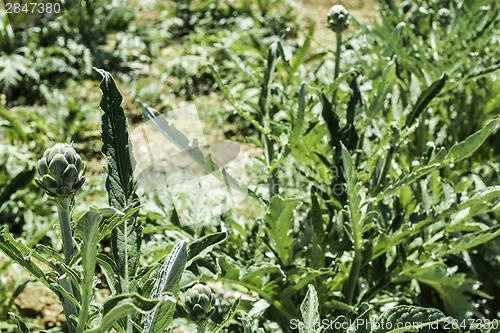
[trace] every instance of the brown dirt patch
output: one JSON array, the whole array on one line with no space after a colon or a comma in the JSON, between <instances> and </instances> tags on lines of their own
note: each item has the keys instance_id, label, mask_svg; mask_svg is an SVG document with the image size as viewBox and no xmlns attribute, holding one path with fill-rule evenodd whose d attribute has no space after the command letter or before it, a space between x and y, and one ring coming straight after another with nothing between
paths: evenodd
<instances>
[{"instance_id":1,"label":"brown dirt patch","mask_svg":"<svg viewBox=\"0 0 500 333\"><path fill-rule=\"evenodd\" d=\"M16 304L22 309L23 316L33 319L39 322L40 326L34 329L49 329L55 327L60 327L65 320L64 316L60 314L62 308L56 295L50 291L44 289L33 287L27 287L19 296L16 300Z\"/></svg>"}]
</instances>

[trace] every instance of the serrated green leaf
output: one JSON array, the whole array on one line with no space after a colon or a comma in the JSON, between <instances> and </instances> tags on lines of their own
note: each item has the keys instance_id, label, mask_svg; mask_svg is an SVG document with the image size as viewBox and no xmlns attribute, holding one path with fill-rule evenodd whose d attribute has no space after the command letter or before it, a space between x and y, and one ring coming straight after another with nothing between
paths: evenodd
<instances>
[{"instance_id":1,"label":"serrated green leaf","mask_svg":"<svg viewBox=\"0 0 500 333\"><path fill-rule=\"evenodd\" d=\"M57 261L62 263L64 260L60 253L54 249L48 246L41 244L37 244L36 246L36 250L40 252L41 251L45 252L47 254Z\"/></svg>"},{"instance_id":2,"label":"serrated green leaf","mask_svg":"<svg viewBox=\"0 0 500 333\"><path fill-rule=\"evenodd\" d=\"M373 204L378 202L395 193L402 187L411 184L420 178L436 169L440 167L440 164L436 163L421 168L410 173L408 173L400 177L394 182L386 188L377 196L373 202Z\"/></svg>"},{"instance_id":3,"label":"serrated green leaf","mask_svg":"<svg viewBox=\"0 0 500 333\"><path fill-rule=\"evenodd\" d=\"M294 284L283 289L283 290L279 295L279 299L286 299L292 295L293 295L299 291L318 277L323 275L325 272L310 269L306 269L306 273L299 278Z\"/></svg>"},{"instance_id":4,"label":"serrated green leaf","mask_svg":"<svg viewBox=\"0 0 500 333\"><path fill-rule=\"evenodd\" d=\"M258 328L254 318L249 316L248 314L240 310L238 312L241 317L238 317L241 321L243 325L244 331L244 333L265 333L265 332L262 328Z\"/></svg>"},{"instance_id":5,"label":"serrated green leaf","mask_svg":"<svg viewBox=\"0 0 500 333\"><path fill-rule=\"evenodd\" d=\"M115 263L111 258L104 254L98 253L96 259L97 263L99 264L106 278L106 280L110 288L111 293L113 296L116 292L118 279L116 277L118 274L118 269Z\"/></svg>"},{"instance_id":6,"label":"serrated green leaf","mask_svg":"<svg viewBox=\"0 0 500 333\"><path fill-rule=\"evenodd\" d=\"M147 314L156 308L161 301L157 299L154 300L150 299L146 299L135 293L131 294L123 294L111 297L106 300L103 305L103 317L100 323L99 327L85 330L84 333L104 333L114 325L117 321L125 316L132 315L138 313Z\"/></svg>"},{"instance_id":7,"label":"serrated green leaf","mask_svg":"<svg viewBox=\"0 0 500 333\"><path fill-rule=\"evenodd\" d=\"M500 117L490 120L483 128L469 136L465 140L461 142L456 144L450 148L444 159L444 164L448 165L454 163L456 163L464 159L469 156L481 146L487 138L497 130L497 127L500 123Z\"/></svg>"},{"instance_id":8,"label":"serrated green leaf","mask_svg":"<svg viewBox=\"0 0 500 333\"><path fill-rule=\"evenodd\" d=\"M157 276L156 281L151 293L151 298L161 298L164 293L172 293L176 298L180 287L178 284L180 280L186 264L188 256L188 248L187 241L181 241L176 244L166 259ZM155 333L164 332L172 322L175 309L175 303L169 302L165 302L152 312L147 315L144 325L143 333Z\"/></svg>"},{"instance_id":9,"label":"serrated green leaf","mask_svg":"<svg viewBox=\"0 0 500 333\"><path fill-rule=\"evenodd\" d=\"M315 289L312 285L308 285L308 290L304 299L300 307L302 318L303 325L299 326L299 333L316 333L321 331L321 326L317 324L320 322L319 309L318 311L319 306L318 297Z\"/></svg>"},{"instance_id":10,"label":"serrated green leaf","mask_svg":"<svg viewBox=\"0 0 500 333\"><path fill-rule=\"evenodd\" d=\"M36 264L31 261L30 256L32 251L28 248L20 241L15 241L9 232L7 226L0 226L0 248L8 257L21 266L29 273L39 281L47 287L50 287L50 284L45 274Z\"/></svg>"},{"instance_id":11,"label":"serrated green leaf","mask_svg":"<svg viewBox=\"0 0 500 333\"><path fill-rule=\"evenodd\" d=\"M289 260L289 251L293 238L294 217L293 214L295 209L299 206L300 202L295 199L283 199L279 196L273 196L270 201L269 210L265 217L267 224L267 228L269 231L268 235L272 244L280 259L283 263L287 264Z\"/></svg>"},{"instance_id":12,"label":"serrated green leaf","mask_svg":"<svg viewBox=\"0 0 500 333\"><path fill-rule=\"evenodd\" d=\"M305 83L302 83L301 86L299 93L299 105L297 115L294 121L291 134L290 135L290 141L292 145L298 140L299 140L304 125L305 115Z\"/></svg>"},{"instance_id":13,"label":"serrated green leaf","mask_svg":"<svg viewBox=\"0 0 500 333\"><path fill-rule=\"evenodd\" d=\"M188 262L192 262L198 258L203 256L203 253L207 253L209 251L216 245L224 241L227 236L227 232L216 232L218 233L213 233L205 236L197 240L189 245L188 256Z\"/></svg>"},{"instance_id":14,"label":"serrated green leaf","mask_svg":"<svg viewBox=\"0 0 500 333\"><path fill-rule=\"evenodd\" d=\"M472 248L485 243L499 236L500 236L500 226L496 226L489 229L482 231L475 232L463 235L455 240L452 245L448 251L448 254L452 254Z\"/></svg>"},{"instance_id":15,"label":"serrated green leaf","mask_svg":"<svg viewBox=\"0 0 500 333\"><path fill-rule=\"evenodd\" d=\"M106 188L108 192L110 206L121 210L134 201L138 200L135 190L136 185L133 178L133 167L132 169L133 158L130 154L129 147L128 124L123 110L121 104L123 99L114 82L110 74L102 69L95 69L102 75L103 79L100 84L102 95L100 106L103 112L102 121L102 139L103 143L102 152L106 158L108 163L108 176L106 182Z\"/></svg>"},{"instance_id":16,"label":"serrated green leaf","mask_svg":"<svg viewBox=\"0 0 500 333\"><path fill-rule=\"evenodd\" d=\"M71 294L61 285L53 283L51 283L49 287L52 291L56 293L56 295L61 295L75 305L78 309L80 308L80 304L73 294ZM62 285L64 281L61 281Z\"/></svg>"},{"instance_id":17,"label":"serrated green leaf","mask_svg":"<svg viewBox=\"0 0 500 333\"><path fill-rule=\"evenodd\" d=\"M396 62L393 60L389 60L386 62L380 62L380 64L384 64L386 66L381 70L382 74L381 77L374 88L376 92L372 102L369 106L369 114L377 114L382 108L382 106L392 88L394 79L396 75Z\"/></svg>"},{"instance_id":18,"label":"serrated green leaf","mask_svg":"<svg viewBox=\"0 0 500 333\"><path fill-rule=\"evenodd\" d=\"M402 23L397 24L394 30L392 37L388 43L387 42L387 47L385 48L383 53L383 57L390 57L392 58L397 47L402 29L407 25L403 22L400 22Z\"/></svg>"},{"instance_id":19,"label":"serrated green leaf","mask_svg":"<svg viewBox=\"0 0 500 333\"><path fill-rule=\"evenodd\" d=\"M285 70L292 78L294 77L293 75L296 70L297 69L293 69L289 61L286 60L285 52L282 45L281 41L278 41L277 44L278 51L282 60L283 65Z\"/></svg>"},{"instance_id":20,"label":"serrated green leaf","mask_svg":"<svg viewBox=\"0 0 500 333\"><path fill-rule=\"evenodd\" d=\"M75 229L75 237L82 239L81 258L82 256L83 279L81 287L82 289L82 299L81 310L79 314L78 324L76 330L77 333L83 332L86 327L89 310L90 306L91 298L94 293L93 286L97 253L97 247L99 239L99 225L102 219L110 215L123 215L123 213L113 208L101 208L101 209L90 207L88 211L77 221Z\"/></svg>"},{"instance_id":21,"label":"serrated green leaf","mask_svg":"<svg viewBox=\"0 0 500 333\"><path fill-rule=\"evenodd\" d=\"M99 242L111 233L118 226L123 223L137 214L141 207L137 205L139 202L134 202L124 208L118 213L114 214L103 223L99 227L99 239L98 237Z\"/></svg>"},{"instance_id":22,"label":"serrated green leaf","mask_svg":"<svg viewBox=\"0 0 500 333\"><path fill-rule=\"evenodd\" d=\"M403 280L406 278L414 279L431 287L437 291L444 305L446 312L453 316L465 317L468 312L474 310L474 308L471 296L481 293L475 285L475 281L459 273L456 273L445 264L441 262L429 262L422 264L417 264L407 263L405 270L401 274L400 279Z\"/></svg>"},{"instance_id":23,"label":"serrated green leaf","mask_svg":"<svg viewBox=\"0 0 500 333\"><path fill-rule=\"evenodd\" d=\"M100 69L96 69L103 78L100 85L102 96L100 107L103 112L102 119L102 152L108 162L108 175L106 181L106 189L108 193L108 200L111 207L122 209L138 199L136 192L136 184L133 178L133 158L130 153L127 121L121 105L122 97L109 73ZM135 274L139 264L141 240L141 231L135 216L113 229L111 246L114 259L119 269L120 292L128 293L131 289L131 279Z\"/></svg>"},{"instance_id":24,"label":"serrated green leaf","mask_svg":"<svg viewBox=\"0 0 500 333\"><path fill-rule=\"evenodd\" d=\"M373 333L386 333L407 332L412 330L405 328L401 329L396 329L398 325L410 323L418 323L425 327L429 326L432 322L437 323L447 318L442 312L436 309L402 305L392 308L383 313L378 319L374 321L374 325L379 324L379 328L370 331Z\"/></svg>"},{"instance_id":25,"label":"serrated green leaf","mask_svg":"<svg viewBox=\"0 0 500 333\"><path fill-rule=\"evenodd\" d=\"M359 180L357 171L353 161L349 152L345 146L341 142L342 154L342 164L344 167L344 173L346 181L347 191L347 195L349 206L349 210L351 221L354 226L358 227L361 220L361 199L360 194L361 188L359 184Z\"/></svg>"},{"instance_id":26,"label":"serrated green leaf","mask_svg":"<svg viewBox=\"0 0 500 333\"><path fill-rule=\"evenodd\" d=\"M262 83L259 98L258 105L259 103L260 112L263 117L266 115L269 117L269 108L271 101L271 90L275 75L277 63L279 59L279 54L278 47L275 43L269 46L268 53L267 64Z\"/></svg>"},{"instance_id":27,"label":"serrated green leaf","mask_svg":"<svg viewBox=\"0 0 500 333\"><path fill-rule=\"evenodd\" d=\"M435 81L426 89L422 92L415 104L411 112L408 116L405 123L405 128L409 128L425 109L434 97L439 93L446 83L447 77L445 74L441 78Z\"/></svg>"}]
</instances>

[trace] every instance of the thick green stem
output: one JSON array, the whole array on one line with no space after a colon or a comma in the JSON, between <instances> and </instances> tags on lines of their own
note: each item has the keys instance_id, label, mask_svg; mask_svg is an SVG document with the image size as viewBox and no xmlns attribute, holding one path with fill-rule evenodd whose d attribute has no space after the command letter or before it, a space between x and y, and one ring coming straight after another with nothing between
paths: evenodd
<instances>
[{"instance_id":1,"label":"thick green stem","mask_svg":"<svg viewBox=\"0 0 500 333\"><path fill-rule=\"evenodd\" d=\"M205 333L206 331L206 323L202 323L202 324L197 325L197 333Z\"/></svg>"},{"instance_id":2,"label":"thick green stem","mask_svg":"<svg viewBox=\"0 0 500 333\"><path fill-rule=\"evenodd\" d=\"M342 36L342 32L337 32L336 35L336 60L335 67L334 80L338 78L340 71L340 64L341 54Z\"/></svg>"},{"instance_id":3,"label":"thick green stem","mask_svg":"<svg viewBox=\"0 0 500 333\"><path fill-rule=\"evenodd\" d=\"M358 213L353 216L352 209L351 207L351 223L353 238L354 256L349 275L347 282L344 288L344 294L346 298L346 304L353 305L354 292L356 287L359 274L363 258L362 247L362 234L360 222L361 218Z\"/></svg>"},{"instance_id":4,"label":"thick green stem","mask_svg":"<svg viewBox=\"0 0 500 333\"><path fill-rule=\"evenodd\" d=\"M353 298L354 292L362 262L362 253L361 249L355 249L355 253L347 283L345 287L345 295L347 304L352 305L353 303Z\"/></svg>"},{"instance_id":5,"label":"thick green stem","mask_svg":"<svg viewBox=\"0 0 500 333\"><path fill-rule=\"evenodd\" d=\"M394 150L393 146L390 146L387 153L384 163L382 171L380 173L376 183L374 187L375 192L376 191L382 188L385 184L385 179L390 169L390 168L392 161Z\"/></svg>"},{"instance_id":6,"label":"thick green stem","mask_svg":"<svg viewBox=\"0 0 500 333\"><path fill-rule=\"evenodd\" d=\"M70 198L56 198L56 204L58 212L61 236L63 244L63 251L66 265L69 266L73 255L74 247L71 228L70 209ZM70 315L78 316L78 311L76 305L62 295L62 303L66 319L71 332L73 329L72 325L73 321L70 317ZM72 283L70 279L66 276L60 280L61 285L66 291L72 295L74 295Z\"/></svg>"},{"instance_id":7,"label":"thick green stem","mask_svg":"<svg viewBox=\"0 0 500 333\"><path fill-rule=\"evenodd\" d=\"M336 35L336 46L335 65L334 76L333 81L335 81L338 77L340 73L341 50L342 42L342 32L337 32ZM337 88L334 88L331 102L332 106L335 105L337 92Z\"/></svg>"},{"instance_id":8,"label":"thick green stem","mask_svg":"<svg viewBox=\"0 0 500 333\"><path fill-rule=\"evenodd\" d=\"M279 185L277 177L277 170L275 167L271 172L268 177L268 182L270 197L271 198L274 196L279 194ZM274 157L274 150L273 143L266 135L264 139L265 141L265 152L266 160L268 168L271 168Z\"/></svg>"},{"instance_id":9,"label":"thick green stem","mask_svg":"<svg viewBox=\"0 0 500 333\"><path fill-rule=\"evenodd\" d=\"M59 220L60 227L62 240L63 244L63 251L65 259L65 264L69 265L73 255L74 248L73 237L71 229L70 208L69 206L70 200L69 198L56 198Z\"/></svg>"}]
</instances>

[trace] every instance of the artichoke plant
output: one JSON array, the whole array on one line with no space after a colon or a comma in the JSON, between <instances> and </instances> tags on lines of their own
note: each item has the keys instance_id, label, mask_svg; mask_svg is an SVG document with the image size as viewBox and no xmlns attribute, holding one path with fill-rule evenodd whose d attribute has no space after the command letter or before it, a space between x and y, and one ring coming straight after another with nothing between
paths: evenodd
<instances>
[{"instance_id":1,"label":"artichoke plant","mask_svg":"<svg viewBox=\"0 0 500 333\"><path fill-rule=\"evenodd\" d=\"M34 181L51 196L56 197L68 197L74 195L82 186L85 181L86 163L82 161L80 156L71 145L58 143L51 148L47 149L42 157L38 162L38 171L40 178Z\"/></svg>"},{"instance_id":2,"label":"artichoke plant","mask_svg":"<svg viewBox=\"0 0 500 333\"><path fill-rule=\"evenodd\" d=\"M184 304L184 308L186 311L190 319L198 326L205 326L206 321L214 314L215 310L214 306L216 301L215 295L209 287L202 284L197 284L190 288L187 292Z\"/></svg>"},{"instance_id":3,"label":"artichoke plant","mask_svg":"<svg viewBox=\"0 0 500 333\"><path fill-rule=\"evenodd\" d=\"M340 5L336 5L331 7L328 13L327 19L328 27L333 31L337 33L344 31L348 28L350 21L350 14L344 6Z\"/></svg>"},{"instance_id":4,"label":"artichoke plant","mask_svg":"<svg viewBox=\"0 0 500 333\"><path fill-rule=\"evenodd\" d=\"M71 207L70 203L73 198L75 193L81 188L85 181L86 163L82 161L80 156L71 145L59 143L46 150L43 156L38 162L38 171L40 178L35 179L36 183L50 195L54 198L58 213L60 230L63 246L64 259L66 265L70 265L74 252L74 245L71 224ZM70 327L75 327L76 325L72 318L78 317L78 311L76 305L66 298L63 298L62 304L67 321ZM72 282L67 276L60 280L61 285L69 294L73 294L74 287Z\"/></svg>"},{"instance_id":5,"label":"artichoke plant","mask_svg":"<svg viewBox=\"0 0 500 333\"><path fill-rule=\"evenodd\" d=\"M336 5L331 7L328 13L327 18L327 27L336 33L336 41L335 70L333 80L335 80L339 77L340 71L341 50L342 42L342 32L348 28L351 18L350 14L344 6L340 5ZM336 96L338 90L334 89L331 101L332 106L336 103Z\"/></svg>"}]
</instances>

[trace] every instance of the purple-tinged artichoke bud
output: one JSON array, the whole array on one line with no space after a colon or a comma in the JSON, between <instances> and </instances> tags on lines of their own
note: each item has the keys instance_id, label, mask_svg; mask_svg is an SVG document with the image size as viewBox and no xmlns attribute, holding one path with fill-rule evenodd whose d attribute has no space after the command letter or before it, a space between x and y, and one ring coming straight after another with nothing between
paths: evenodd
<instances>
[{"instance_id":1,"label":"purple-tinged artichoke bud","mask_svg":"<svg viewBox=\"0 0 500 333\"><path fill-rule=\"evenodd\" d=\"M340 5L336 5L331 7L328 13L327 20L328 25L326 26L333 31L337 33L344 31L348 28L350 21L350 15L344 6Z\"/></svg>"},{"instance_id":2,"label":"purple-tinged artichoke bud","mask_svg":"<svg viewBox=\"0 0 500 333\"><path fill-rule=\"evenodd\" d=\"M190 288L187 293L184 304L184 308L186 311L189 317L194 323L198 325L204 323L210 317L214 314L215 310L214 306L216 302L215 295L209 287L202 284L197 284Z\"/></svg>"},{"instance_id":3,"label":"purple-tinged artichoke bud","mask_svg":"<svg viewBox=\"0 0 500 333\"><path fill-rule=\"evenodd\" d=\"M82 186L85 181L86 163L82 161L79 155L71 145L59 143L46 150L43 156L38 162L38 171L40 178L35 179L36 183L51 196L56 197L66 197L74 195Z\"/></svg>"}]
</instances>

